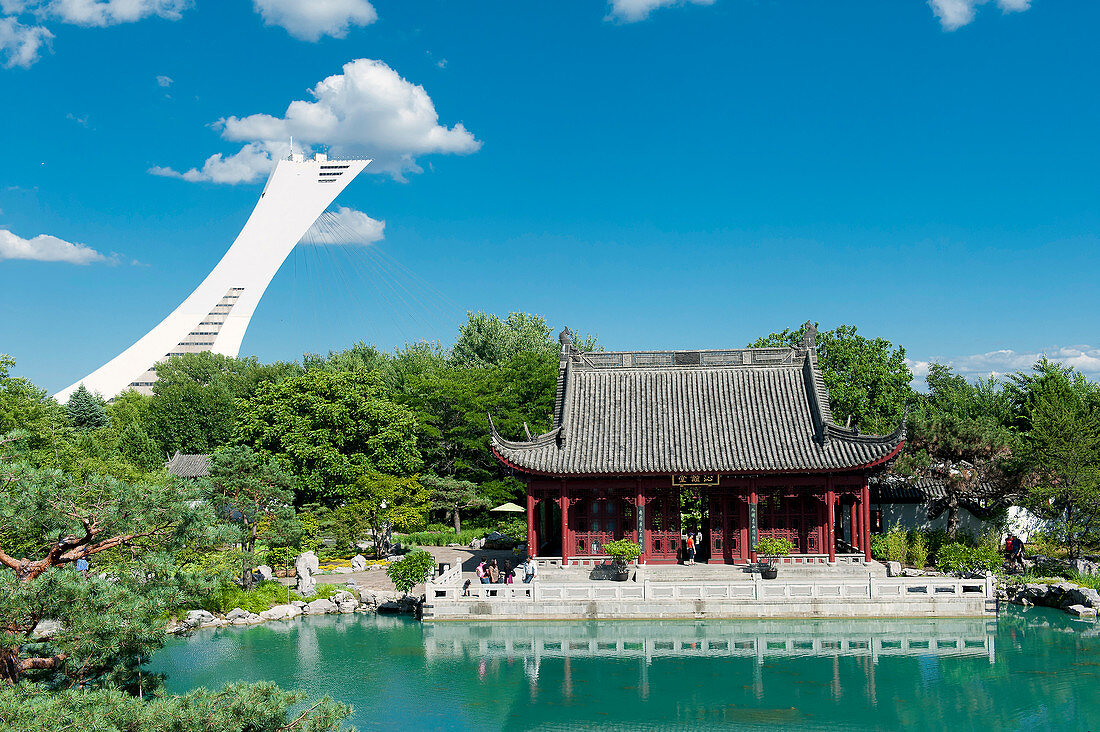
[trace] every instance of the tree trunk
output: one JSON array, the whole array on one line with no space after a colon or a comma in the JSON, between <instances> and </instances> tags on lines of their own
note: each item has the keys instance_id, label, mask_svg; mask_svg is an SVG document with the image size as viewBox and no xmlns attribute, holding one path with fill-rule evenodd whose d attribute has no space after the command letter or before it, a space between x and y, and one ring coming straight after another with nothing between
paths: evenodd
<instances>
[{"instance_id":1,"label":"tree trunk","mask_svg":"<svg viewBox=\"0 0 1100 732\"><path fill-rule=\"evenodd\" d=\"M242 586L246 591L253 587L253 556L256 539L257 528L253 523L250 539L242 544L243 553L241 582Z\"/></svg>"},{"instance_id":2,"label":"tree trunk","mask_svg":"<svg viewBox=\"0 0 1100 732\"><path fill-rule=\"evenodd\" d=\"M459 508L457 505L454 505L453 512L454 526L456 534L461 534L461 522Z\"/></svg>"},{"instance_id":3,"label":"tree trunk","mask_svg":"<svg viewBox=\"0 0 1100 732\"><path fill-rule=\"evenodd\" d=\"M946 529L948 542L955 542L957 533L959 514L959 506L957 498L953 496L948 498L947 517L947 527Z\"/></svg>"}]
</instances>

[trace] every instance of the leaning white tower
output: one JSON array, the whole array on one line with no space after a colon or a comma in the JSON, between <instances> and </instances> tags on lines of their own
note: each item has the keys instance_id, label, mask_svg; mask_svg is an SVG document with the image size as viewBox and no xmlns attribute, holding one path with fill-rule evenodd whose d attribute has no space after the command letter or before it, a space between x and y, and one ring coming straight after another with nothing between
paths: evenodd
<instances>
[{"instance_id":1,"label":"leaning white tower","mask_svg":"<svg viewBox=\"0 0 1100 732\"><path fill-rule=\"evenodd\" d=\"M225 255L195 291L154 329L106 364L54 396L63 403L80 384L110 400L129 387L149 394L156 378L154 364L171 356L206 350L236 358L250 320L266 288L295 245L336 197L371 161L367 160L330 160L321 153L308 160L301 154L277 162L249 219Z\"/></svg>"}]
</instances>

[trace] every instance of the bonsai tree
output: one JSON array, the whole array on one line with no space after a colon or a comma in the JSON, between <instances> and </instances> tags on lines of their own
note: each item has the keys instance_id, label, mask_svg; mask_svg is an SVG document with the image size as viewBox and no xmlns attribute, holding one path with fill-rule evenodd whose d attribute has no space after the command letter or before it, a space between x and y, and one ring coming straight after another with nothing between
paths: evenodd
<instances>
[{"instance_id":1,"label":"bonsai tree","mask_svg":"<svg viewBox=\"0 0 1100 732\"><path fill-rule=\"evenodd\" d=\"M768 564L772 564L780 557L786 556L790 555L794 547L792 542L785 538L774 537L766 536L759 539L754 548L760 558L762 563Z\"/></svg>"},{"instance_id":2,"label":"bonsai tree","mask_svg":"<svg viewBox=\"0 0 1100 732\"><path fill-rule=\"evenodd\" d=\"M605 553L611 557L616 569L620 572L625 572L628 563L637 559L640 555L641 551L640 546L636 542L624 539L608 542L604 547Z\"/></svg>"}]
</instances>

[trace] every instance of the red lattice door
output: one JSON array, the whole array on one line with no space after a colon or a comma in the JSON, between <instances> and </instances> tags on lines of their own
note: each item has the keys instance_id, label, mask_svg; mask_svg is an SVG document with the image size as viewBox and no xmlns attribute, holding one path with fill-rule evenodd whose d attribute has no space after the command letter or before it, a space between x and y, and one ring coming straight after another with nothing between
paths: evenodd
<instances>
[{"instance_id":1,"label":"red lattice door","mask_svg":"<svg viewBox=\"0 0 1100 732\"><path fill-rule=\"evenodd\" d=\"M646 504L646 516L645 514L647 554L648 559L656 561L678 561L681 549L680 510L678 495L663 495L649 499Z\"/></svg>"},{"instance_id":2,"label":"red lattice door","mask_svg":"<svg viewBox=\"0 0 1100 732\"><path fill-rule=\"evenodd\" d=\"M820 553L822 550L819 533L820 513L818 504L813 497L806 495L782 495L777 493L769 495L761 495L759 499L759 533L761 537L769 536L788 539L793 544L795 553Z\"/></svg>"},{"instance_id":3,"label":"red lattice door","mask_svg":"<svg viewBox=\"0 0 1100 732\"><path fill-rule=\"evenodd\" d=\"M747 505L738 496L730 495L712 494L709 499L710 537L710 556L712 561L721 558L724 563L733 563L745 559L742 531L747 524Z\"/></svg>"},{"instance_id":4,"label":"red lattice door","mask_svg":"<svg viewBox=\"0 0 1100 732\"><path fill-rule=\"evenodd\" d=\"M571 509L570 524L572 528L573 550L571 556L604 556L604 547L608 542L625 538L633 540L636 532L633 503L623 498L597 498L578 501Z\"/></svg>"}]
</instances>

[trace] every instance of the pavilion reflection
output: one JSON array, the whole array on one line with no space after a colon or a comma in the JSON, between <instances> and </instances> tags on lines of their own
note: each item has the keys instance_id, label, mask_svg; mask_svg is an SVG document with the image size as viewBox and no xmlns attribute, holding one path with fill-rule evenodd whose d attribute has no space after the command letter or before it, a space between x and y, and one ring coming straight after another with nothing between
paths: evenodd
<instances>
[{"instance_id":1,"label":"pavilion reflection","mask_svg":"<svg viewBox=\"0 0 1100 732\"><path fill-rule=\"evenodd\" d=\"M995 663L995 620L980 618L867 620L840 620L626 621L550 622L455 622L424 624L425 655L428 661L461 658L483 660L496 658L522 660L528 668L547 658L638 658L648 664L658 658L709 657L755 658L760 665L770 657L863 657L872 665L885 656L950 656L987 657L990 664Z\"/></svg>"}]
</instances>

